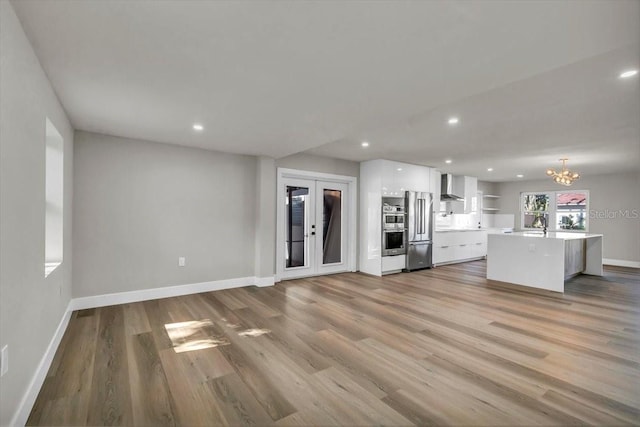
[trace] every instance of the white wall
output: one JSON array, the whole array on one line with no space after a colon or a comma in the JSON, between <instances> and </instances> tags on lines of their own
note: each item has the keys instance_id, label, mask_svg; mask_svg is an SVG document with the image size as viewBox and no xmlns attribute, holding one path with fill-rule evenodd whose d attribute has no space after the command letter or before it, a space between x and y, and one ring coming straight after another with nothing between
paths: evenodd
<instances>
[{"instance_id":1,"label":"white wall","mask_svg":"<svg viewBox=\"0 0 640 427\"><path fill-rule=\"evenodd\" d=\"M360 168L360 164L357 162L320 156L304 153L300 153L282 158L276 160L276 168L287 168L310 171L355 177L359 179Z\"/></svg>"},{"instance_id":2,"label":"white wall","mask_svg":"<svg viewBox=\"0 0 640 427\"><path fill-rule=\"evenodd\" d=\"M491 194L489 195L494 195L498 188L498 183L491 182L485 181L478 181L477 191L482 191L484 195Z\"/></svg>"},{"instance_id":3,"label":"white wall","mask_svg":"<svg viewBox=\"0 0 640 427\"><path fill-rule=\"evenodd\" d=\"M257 203L256 216L256 240L255 244L256 248L255 259L255 276L260 279L272 277L275 275L275 256L276 234L276 169L274 159L267 157L259 157L257 160L256 183L257 195L256 199Z\"/></svg>"},{"instance_id":4,"label":"white wall","mask_svg":"<svg viewBox=\"0 0 640 427\"><path fill-rule=\"evenodd\" d=\"M9 372L0 379L0 425L9 425L14 417L42 358L64 314L71 296L71 225L73 146L73 130L9 2L2 0L0 5L0 257L0 346L9 345ZM44 278L45 246L45 130L47 116L59 131L64 141L64 262L48 278Z\"/></svg>"},{"instance_id":5,"label":"white wall","mask_svg":"<svg viewBox=\"0 0 640 427\"><path fill-rule=\"evenodd\" d=\"M74 298L234 278L254 276L255 254L256 158L159 143L128 139L76 131L74 190ZM178 267L179 256L186 256L186 267Z\"/></svg>"},{"instance_id":6,"label":"white wall","mask_svg":"<svg viewBox=\"0 0 640 427\"><path fill-rule=\"evenodd\" d=\"M625 173L591 176L584 176L571 187L566 187L555 184L550 179L530 181L522 181L499 183L497 187L500 198L498 204L501 214L515 214L516 228L521 228L521 222L519 201L521 192L529 191L562 190L570 189L581 190L590 190L589 210L593 213L603 212L636 211L640 216L640 172L629 172ZM640 262L640 220L639 216L627 218L616 214L617 218L589 218L589 232L603 234L603 257L607 259L623 260L636 262Z\"/></svg>"}]
</instances>

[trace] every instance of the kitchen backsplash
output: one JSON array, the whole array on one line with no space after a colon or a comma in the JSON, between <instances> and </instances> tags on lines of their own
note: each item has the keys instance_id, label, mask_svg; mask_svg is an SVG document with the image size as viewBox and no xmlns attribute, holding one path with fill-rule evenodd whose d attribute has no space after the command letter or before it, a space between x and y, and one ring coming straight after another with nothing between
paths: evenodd
<instances>
[{"instance_id":1,"label":"kitchen backsplash","mask_svg":"<svg viewBox=\"0 0 640 427\"><path fill-rule=\"evenodd\" d=\"M442 214L437 214L435 222L436 229L441 228L478 228L478 216L475 214L448 214L445 216Z\"/></svg>"},{"instance_id":2,"label":"kitchen backsplash","mask_svg":"<svg viewBox=\"0 0 640 427\"><path fill-rule=\"evenodd\" d=\"M512 214L486 214L482 216L482 228L509 228L513 229L515 226L515 216Z\"/></svg>"},{"instance_id":3,"label":"kitchen backsplash","mask_svg":"<svg viewBox=\"0 0 640 427\"><path fill-rule=\"evenodd\" d=\"M435 230L445 228L478 228L478 222L481 221L482 228L513 228L515 219L513 214L483 214L480 220L478 214L450 214L444 215L440 213L435 215Z\"/></svg>"}]
</instances>

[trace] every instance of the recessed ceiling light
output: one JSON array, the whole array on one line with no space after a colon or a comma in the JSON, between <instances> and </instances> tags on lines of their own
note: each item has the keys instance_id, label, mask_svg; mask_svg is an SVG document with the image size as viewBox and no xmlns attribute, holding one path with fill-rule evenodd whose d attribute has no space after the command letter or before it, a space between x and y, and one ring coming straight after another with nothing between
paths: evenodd
<instances>
[{"instance_id":1,"label":"recessed ceiling light","mask_svg":"<svg viewBox=\"0 0 640 427\"><path fill-rule=\"evenodd\" d=\"M493 168L488 168L487 170L488 172L492 172L493 170Z\"/></svg>"},{"instance_id":2,"label":"recessed ceiling light","mask_svg":"<svg viewBox=\"0 0 640 427\"><path fill-rule=\"evenodd\" d=\"M451 164L452 162L452 160L450 159L446 159L445 162L447 164Z\"/></svg>"},{"instance_id":3,"label":"recessed ceiling light","mask_svg":"<svg viewBox=\"0 0 640 427\"><path fill-rule=\"evenodd\" d=\"M202 124L196 123L194 124L192 125L194 126L192 126L195 131L202 131L204 128Z\"/></svg>"},{"instance_id":4,"label":"recessed ceiling light","mask_svg":"<svg viewBox=\"0 0 640 427\"><path fill-rule=\"evenodd\" d=\"M361 146L365 148L368 147L369 147L369 142L363 141L361 144Z\"/></svg>"},{"instance_id":5,"label":"recessed ceiling light","mask_svg":"<svg viewBox=\"0 0 640 427\"><path fill-rule=\"evenodd\" d=\"M402 171L402 168L397 168L397 171Z\"/></svg>"},{"instance_id":6,"label":"recessed ceiling light","mask_svg":"<svg viewBox=\"0 0 640 427\"><path fill-rule=\"evenodd\" d=\"M522 178L525 176L521 174L517 174L516 177L518 178Z\"/></svg>"},{"instance_id":7,"label":"recessed ceiling light","mask_svg":"<svg viewBox=\"0 0 640 427\"><path fill-rule=\"evenodd\" d=\"M628 78L634 76L638 74L638 70L636 69L632 69L634 70L628 70L623 72L618 76L621 78Z\"/></svg>"},{"instance_id":8,"label":"recessed ceiling light","mask_svg":"<svg viewBox=\"0 0 640 427\"><path fill-rule=\"evenodd\" d=\"M449 118L448 122L450 125L454 125L459 123L459 118L455 117L450 117L452 118Z\"/></svg>"}]
</instances>

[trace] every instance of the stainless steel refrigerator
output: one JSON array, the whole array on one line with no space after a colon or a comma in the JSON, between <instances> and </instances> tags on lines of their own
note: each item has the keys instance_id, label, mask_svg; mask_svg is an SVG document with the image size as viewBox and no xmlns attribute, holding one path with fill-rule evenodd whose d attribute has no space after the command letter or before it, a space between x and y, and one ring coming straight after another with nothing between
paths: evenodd
<instances>
[{"instance_id":1,"label":"stainless steel refrigerator","mask_svg":"<svg viewBox=\"0 0 640 427\"><path fill-rule=\"evenodd\" d=\"M433 197L432 193L407 191L405 197L407 221L406 246L407 250L406 257L406 271L410 271L419 269L432 267L432 245L433 223Z\"/></svg>"}]
</instances>

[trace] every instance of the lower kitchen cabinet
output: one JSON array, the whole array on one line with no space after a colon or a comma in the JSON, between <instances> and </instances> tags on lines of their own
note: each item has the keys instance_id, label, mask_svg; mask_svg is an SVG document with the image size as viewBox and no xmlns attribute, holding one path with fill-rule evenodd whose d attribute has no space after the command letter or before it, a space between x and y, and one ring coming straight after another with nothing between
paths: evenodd
<instances>
[{"instance_id":1,"label":"lower kitchen cabinet","mask_svg":"<svg viewBox=\"0 0 640 427\"><path fill-rule=\"evenodd\" d=\"M433 262L435 265L459 262L485 257L487 253L487 232L483 230L475 230L471 231L456 231L434 232Z\"/></svg>"},{"instance_id":2,"label":"lower kitchen cabinet","mask_svg":"<svg viewBox=\"0 0 640 427\"><path fill-rule=\"evenodd\" d=\"M405 268L406 262L406 255L397 255L395 256L386 256L382 257L382 274L396 273L400 271Z\"/></svg>"},{"instance_id":3,"label":"lower kitchen cabinet","mask_svg":"<svg viewBox=\"0 0 640 427\"><path fill-rule=\"evenodd\" d=\"M433 263L437 265L438 264L447 263L452 261L456 259L456 255L454 252L456 248L454 246L446 245L438 245L436 244L433 249Z\"/></svg>"}]
</instances>

